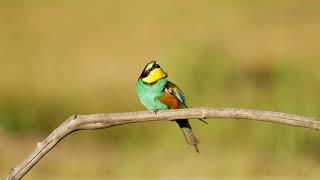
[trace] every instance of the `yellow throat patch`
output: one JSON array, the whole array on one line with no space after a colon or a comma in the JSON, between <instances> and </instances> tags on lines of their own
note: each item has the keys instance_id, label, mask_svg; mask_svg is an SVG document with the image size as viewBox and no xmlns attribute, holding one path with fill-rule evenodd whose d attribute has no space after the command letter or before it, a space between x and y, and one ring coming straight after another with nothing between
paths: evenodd
<instances>
[{"instance_id":1,"label":"yellow throat patch","mask_svg":"<svg viewBox=\"0 0 320 180\"><path fill-rule=\"evenodd\" d=\"M142 79L145 83L151 84L167 76L167 75L161 68L158 68L154 69L150 72L148 76Z\"/></svg>"}]
</instances>

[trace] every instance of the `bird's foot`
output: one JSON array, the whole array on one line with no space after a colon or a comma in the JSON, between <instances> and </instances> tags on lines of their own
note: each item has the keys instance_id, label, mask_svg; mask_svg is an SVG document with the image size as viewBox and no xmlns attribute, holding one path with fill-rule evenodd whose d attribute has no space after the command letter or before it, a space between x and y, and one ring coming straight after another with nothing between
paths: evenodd
<instances>
[{"instance_id":1,"label":"bird's foot","mask_svg":"<svg viewBox=\"0 0 320 180\"><path fill-rule=\"evenodd\" d=\"M155 109L151 110L151 111L155 116L159 110L160 109Z\"/></svg>"}]
</instances>

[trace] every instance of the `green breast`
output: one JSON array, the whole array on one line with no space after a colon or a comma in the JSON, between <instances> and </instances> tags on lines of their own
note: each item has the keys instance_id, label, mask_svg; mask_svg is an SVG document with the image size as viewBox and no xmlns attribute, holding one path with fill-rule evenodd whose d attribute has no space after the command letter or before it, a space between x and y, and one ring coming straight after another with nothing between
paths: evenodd
<instances>
[{"instance_id":1,"label":"green breast","mask_svg":"<svg viewBox=\"0 0 320 180\"><path fill-rule=\"evenodd\" d=\"M167 82L167 78L164 78L151 85L145 83L141 80L138 80L137 87L137 91L139 98L141 102L146 108L150 110L157 109L168 109L170 108L166 105L160 102L158 99L162 94L164 90L164 88Z\"/></svg>"}]
</instances>

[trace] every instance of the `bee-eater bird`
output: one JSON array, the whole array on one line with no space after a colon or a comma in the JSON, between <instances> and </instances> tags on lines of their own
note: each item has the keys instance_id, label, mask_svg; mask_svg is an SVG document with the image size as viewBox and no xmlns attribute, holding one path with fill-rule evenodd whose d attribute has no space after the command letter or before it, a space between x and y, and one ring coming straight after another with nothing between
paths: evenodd
<instances>
[{"instance_id":1,"label":"bee-eater bird","mask_svg":"<svg viewBox=\"0 0 320 180\"><path fill-rule=\"evenodd\" d=\"M156 61L152 61L146 65L141 74L138 80L137 87L137 93L141 102L147 109L152 111L157 112L157 110L172 109L187 108L184 95L182 91L173 83L167 80L167 75ZM187 143L194 146L197 152L199 152L197 145L199 141L193 133L191 126L188 119L178 119L180 120L175 120L181 129Z\"/></svg>"}]
</instances>

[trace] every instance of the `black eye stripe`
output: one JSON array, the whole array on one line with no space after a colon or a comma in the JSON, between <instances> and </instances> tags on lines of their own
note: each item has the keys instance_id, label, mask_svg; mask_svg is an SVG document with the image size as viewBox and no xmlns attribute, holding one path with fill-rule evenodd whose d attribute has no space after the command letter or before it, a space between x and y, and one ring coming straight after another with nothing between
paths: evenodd
<instances>
[{"instance_id":1,"label":"black eye stripe","mask_svg":"<svg viewBox=\"0 0 320 180\"><path fill-rule=\"evenodd\" d=\"M157 68L161 68L160 67L158 64L154 64L150 70L150 72L155 69Z\"/></svg>"},{"instance_id":2,"label":"black eye stripe","mask_svg":"<svg viewBox=\"0 0 320 180\"><path fill-rule=\"evenodd\" d=\"M151 72L153 70L157 68L159 68L161 67L157 64L153 65L150 69L146 70L146 72Z\"/></svg>"},{"instance_id":3,"label":"black eye stripe","mask_svg":"<svg viewBox=\"0 0 320 180\"><path fill-rule=\"evenodd\" d=\"M152 71L157 68L160 68L160 65L155 63L156 64L153 64L151 68L147 69L148 68L145 69L142 75L143 78L147 77L150 73Z\"/></svg>"}]
</instances>

